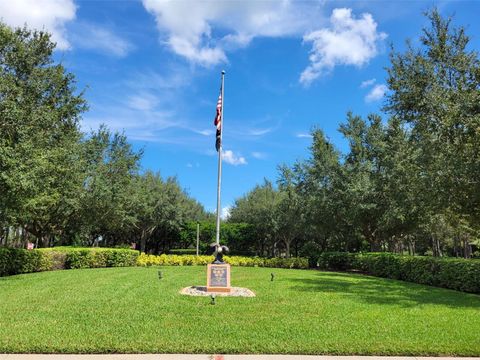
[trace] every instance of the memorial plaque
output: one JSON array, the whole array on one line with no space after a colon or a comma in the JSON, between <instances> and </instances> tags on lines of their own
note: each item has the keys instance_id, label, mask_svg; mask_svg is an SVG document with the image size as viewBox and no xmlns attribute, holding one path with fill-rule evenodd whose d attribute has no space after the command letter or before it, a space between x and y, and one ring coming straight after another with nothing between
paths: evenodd
<instances>
[{"instance_id":1,"label":"memorial plaque","mask_svg":"<svg viewBox=\"0 0 480 360\"><path fill-rule=\"evenodd\" d=\"M230 264L208 264L207 273L207 291L214 292L230 292Z\"/></svg>"}]
</instances>

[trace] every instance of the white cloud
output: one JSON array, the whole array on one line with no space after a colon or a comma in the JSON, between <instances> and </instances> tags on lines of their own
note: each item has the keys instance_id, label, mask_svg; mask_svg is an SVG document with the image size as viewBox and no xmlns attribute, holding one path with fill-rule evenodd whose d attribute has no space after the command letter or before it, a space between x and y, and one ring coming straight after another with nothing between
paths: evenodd
<instances>
[{"instance_id":1,"label":"white cloud","mask_svg":"<svg viewBox=\"0 0 480 360\"><path fill-rule=\"evenodd\" d=\"M142 94L131 95L127 101L128 106L133 109L135 110L148 111L153 110L158 103L158 98L151 94L147 93L140 93Z\"/></svg>"},{"instance_id":2,"label":"white cloud","mask_svg":"<svg viewBox=\"0 0 480 360\"><path fill-rule=\"evenodd\" d=\"M270 128L266 128L264 129L252 129L248 130L248 134L254 136L261 136L271 132L274 129Z\"/></svg>"},{"instance_id":3,"label":"white cloud","mask_svg":"<svg viewBox=\"0 0 480 360\"><path fill-rule=\"evenodd\" d=\"M157 92L163 90L162 97L172 93L172 90L177 90L190 84L192 78L192 74L186 67L174 65L169 65L165 70L165 74L150 70L140 71L135 72L125 81L127 86L134 89L147 90L153 90Z\"/></svg>"},{"instance_id":4,"label":"white cloud","mask_svg":"<svg viewBox=\"0 0 480 360\"><path fill-rule=\"evenodd\" d=\"M311 134L307 133L300 133L296 134L296 137L301 138L313 138L313 136Z\"/></svg>"},{"instance_id":5,"label":"white cloud","mask_svg":"<svg viewBox=\"0 0 480 360\"><path fill-rule=\"evenodd\" d=\"M221 213L220 216L222 220L227 220L229 218L231 210L232 207L229 204L221 209Z\"/></svg>"},{"instance_id":6,"label":"white cloud","mask_svg":"<svg viewBox=\"0 0 480 360\"><path fill-rule=\"evenodd\" d=\"M195 63L205 66L213 65L227 61L226 51L230 51L240 47L246 47L254 37L281 37L294 35L299 36L315 27L322 21L321 7L314 3L295 2L288 0L272 1L174 1L143 0L143 4L147 11L154 15L158 28L162 36L162 42L166 43L173 52Z\"/></svg>"},{"instance_id":7,"label":"white cloud","mask_svg":"<svg viewBox=\"0 0 480 360\"><path fill-rule=\"evenodd\" d=\"M253 152L251 153L252 157L253 157L257 159L265 159L267 158L267 154L266 154L262 152Z\"/></svg>"},{"instance_id":8,"label":"white cloud","mask_svg":"<svg viewBox=\"0 0 480 360\"><path fill-rule=\"evenodd\" d=\"M204 130L193 130L194 132L204 136L209 136L213 135L214 131L212 130L206 129L202 129Z\"/></svg>"},{"instance_id":9,"label":"white cloud","mask_svg":"<svg viewBox=\"0 0 480 360\"><path fill-rule=\"evenodd\" d=\"M309 85L313 81L322 75L332 70L337 65L351 65L359 67L364 65L378 53L377 45L381 40L385 39L387 35L382 32L377 32L377 25L371 14L365 13L358 19L352 16L352 10L345 8L338 8L333 10L330 20L331 24L329 28L325 28L308 33L304 37L304 42L312 42L312 49L309 58L310 64L302 73L300 77L300 82L305 85Z\"/></svg>"},{"instance_id":10,"label":"white cloud","mask_svg":"<svg viewBox=\"0 0 480 360\"><path fill-rule=\"evenodd\" d=\"M92 24L86 23L81 23L74 27L74 31L71 37L75 47L78 47L86 49L97 50L112 56L121 57L125 57L134 48L132 44L116 35L109 29Z\"/></svg>"},{"instance_id":11,"label":"white cloud","mask_svg":"<svg viewBox=\"0 0 480 360\"><path fill-rule=\"evenodd\" d=\"M246 159L242 156L237 155L232 152L234 151L228 150L224 150L222 154L222 159L227 163L235 166L240 165L246 165L247 163Z\"/></svg>"},{"instance_id":12,"label":"white cloud","mask_svg":"<svg viewBox=\"0 0 480 360\"><path fill-rule=\"evenodd\" d=\"M373 79L366 80L361 83L360 88L364 88L372 86L376 81L376 79L375 78L371 78Z\"/></svg>"},{"instance_id":13,"label":"white cloud","mask_svg":"<svg viewBox=\"0 0 480 360\"><path fill-rule=\"evenodd\" d=\"M104 90L94 92L93 100L90 105L90 110L82 120L81 125L83 131L89 131L104 123L112 130L125 131L126 135L132 140L183 145L201 146L198 137L192 134L191 129L196 127L191 120L186 117L182 109L188 105L185 98L182 94L183 88L188 85L191 80L188 67L169 64L165 64L163 72L148 70L129 73L123 81L111 84Z\"/></svg>"},{"instance_id":14,"label":"white cloud","mask_svg":"<svg viewBox=\"0 0 480 360\"><path fill-rule=\"evenodd\" d=\"M352 10L344 8L333 10L329 27L321 28L327 22L323 14L324 7L322 2L305 2L289 0L275 1L176 1L142 0L145 9L154 16L161 35L161 42L169 47L171 51L193 63L205 66L211 66L228 61L226 53L249 45L255 37L303 37L304 41L313 43L310 59L310 65L301 73L300 81L306 86L324 73L330 71L338 64L362 66L377 54L377 43L387 37L385 33L377 31L377 25L370 14L366 13L357 19L352 14ZM189 14L186 22L185 14Z\"/></svg>"},{"instance_id":15,"label":"white cloud","mask_svg":"<svg viewBox=\"0 0 480 360\"><path fill-rule=\"evenodd\" d=\"M39 30L46 30L52 34L52 40L57 43L57 48L61 50L65 50L71 47L66 35L65 24L75 18L76 11L76 7L73 0L0 0L0 17L3 22L12 27L22 27L26 24L28 28L33 28Z\"/></svg>"},{"instance_id":16,"label":"white cloud","mask_svg":"<svg viewBox=\"0 0 480 360\"><path fill-rule=\"evenodd\" d=\"M382 84L376 84L371 90L365 97L365 101L368 102L373 102L382 99L388 89L386 85Z\"/></svg>"},{"instance_id":17,"label":"white cloud","mask_svg":"<svg viewBox=\"0 0 480 360\"><path fill-rule=\"evenodd\" d=\"M142 141L172 143L181 143L180 139L175 138L163 135L167 130L185 126L182 122L176 121L174 112L154 110L155 111L145 111L137 110L126 107L121 107L114 104L104 107L92 105L92 109L95 115L91 116L87 116L82 119L81 125L82 131L87 132L97 129L102 124L106 124L112 131L124 131L130 139Z\"/></svg>"}]
</instances>

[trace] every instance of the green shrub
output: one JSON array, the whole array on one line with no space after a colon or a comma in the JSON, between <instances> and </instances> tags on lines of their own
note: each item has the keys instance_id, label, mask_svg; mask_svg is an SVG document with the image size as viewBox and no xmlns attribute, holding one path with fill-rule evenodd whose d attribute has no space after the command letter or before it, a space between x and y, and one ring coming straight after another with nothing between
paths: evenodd
<instances>
[{"instance_id":1,"label":"green shrub","mask_svg":"<svg viewBox=\"0 0 480 360\"><path fill-rule=\"evenodd\" d=\"M18 249L0 248L0 276L15 275L13 274L27 273L50 270L52 266L52 261L49 256L41 252L34 250Z\"/></svg>"},{"instance_id":2,"label":"green shrub","mask_svg":"<svg viewBox=\"0 0 480 360\"><path fill-rule=\"evenodd\" d=\"M318 266L320 269L345 271L346 270L352 269L352 265L355 258L355 254L351 253L343 252L323 252L318 259Z\"/></svg>"},{"instance_id":3,"label":"green shrub","mask_svg":"<svg viewBox=\"0 0 480 360\"><path fill-rule=\"evenodd\" d=\"M314 268L318 266L318 260L323 252L321 248L317 243L313 241L309 241L301 248L299 254L301 257L305 257L308 258L310 268Z\"/></svg>"},{"instance_id":4,"label":"green shrub","mask_svg":"<svg viewBox=\"0 0 480 360\"><path fill-rule=\"evenodd\" d=\"M435 275L435 285L441 287L449 288L462 291L476 293L480 293L480 260L449 259L437 263Z\"/></svg>"},{"instance_id":5,"label":"green shrub","mask_svg":"<svg viewBox=\"0 0 480 360\"><path fill-rule=\"evenodd\" d=\"M381 277L401 280L467 292L476 293L480 293L480 261L454 258L438 258L427 256L406 256L387 253L361 253L357 254L341 253L324 253L320 257L318 262L322 269L335 270L358 270L370 275Z\"/></svg>"},{"instance_id":6,"label":"green shrub","mask_svg":"<svg viewBox=\"0 0 480 360\"><path fill-rule=\"evenodd\" d=\"M160 255L150 255L142 253L136 260L136 264L139 266L173 266L196 265L204 265L208 264L212 262L214 258L213 256L208 256L200 255L202 256L186 255L168 255L164 254Z\"/></svg>"},{"instance_id":7,"label":"green shrub","mask_svg":"<svg viewBox=\"0 0 480 360\"><path fill-rule=\"evenodd\" d=\"M233 266L249 266L287 268L308 269L308 258L271 258L271 259L256 257L228 256L224 256L225 262ZM154 255L141 254L137 259L137 266L150 266L155 265L162 266L166 266L170 265L175 266L200 265L206 265L210 263L214 260L213 256L178 255L169 255L163 254L158 256Z\"/></svg>"},{"instance_id":8,"label":"green shrub","mask_svg":"<svg viewBox=\"0 0 480 360\"><path fill-rule=\"evenodd\" d=\"M50 263L48 268L45 268L40 271L55 270L61 270L65 269L67 252L63 251L56 251L55 249L51 250L50 251L50 248L48 252L44 251L42 252L46 254L45 258L49 260Z\"/></svg>"},{"instance_id":9,"label":"green shrub","mask_svg":"<svg viewBox=\"0 0 480 360\"><path fill-rule=\"evenodd\" d=\"M65 268L70 269L94 268L105 267L116 267L135 266L139 252L134 250L124 249L110 249L94 248L87 250L73 250L66 253Z\"/></svg>"},{"instance_id":10,"label":"green shrub","mask_svg":"<svg viewBox=\"0 0 480 360\"><path fill-rule=\"evenodd\" d=\"M0 276L4 276L18 274L52 270L67 269L75 269L99 267L135 266L139 252L127 249L89 248L52 248L28 250L24 249L16 249L0 248Z\"/></svg>"},{"instance_id":11,"label":"green shrub","mask_svg":"<svg viewBox=\"0 0 480 360\"><path fill-rule=\"evenodd\" d=\"M113 249L106 252L106 267L121 267L136 266L136 261L139 255L138 251L127 249ZM97 256L101 254L101 251L96 253Z\"/></svg>"},{"instance_id":12,"label":"green shrub","mask_svg":"<svg viewBox=\"0 0 480 360\"><path fill-rule=\"evenodd\" d=\"M0 276L4 276L11 275L17 273L18 273L19 269L15 267L14 254L14 249L0 248Z\"/></svg>"},{"instance_id":13,"label":"green shrub","mask_svg":"<svg viewBox=\"0 0 480 360\"><path fill-rule=\"evenodd\" d=\"M77 269L88 268L93 265L93 259L90 252L87 250L77 250L79 251L74 250L66 253L66 257L65 268L68 269Z\"/></svg>"}]
</instances>

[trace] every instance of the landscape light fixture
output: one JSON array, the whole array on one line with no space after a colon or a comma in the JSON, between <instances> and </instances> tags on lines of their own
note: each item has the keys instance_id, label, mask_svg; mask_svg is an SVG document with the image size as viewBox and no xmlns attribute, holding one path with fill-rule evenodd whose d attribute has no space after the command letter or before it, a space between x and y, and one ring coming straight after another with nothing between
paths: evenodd
<instances>
[{"instance_id":1,"label":"landscape light fixture","mask_svg":"<svg viewBox=\"0 0 480 360\"><path fill-rule=\"evenodd\" d=\"M213 294L211 296L211 303L209 304L214 305L215 305L216 296L217 295Z\"/></svg>"},{"instance_id":2,"label":"landscape light fixture","mask_svg":"<svg viewBox=\"0 0 480 360\"><path fill-rule=\"evenodd\" d=\"M158 273L158 277L160 281L163 277L162 271L159 270Z\"/></svg>"},{"instance_id":3,"label":"landscape light fixture","mask_svg":"<svg viewBox=\"0 0 480 360\"><path fill-rule=\"evenodd\" d=\"M271 273L271 281L274 281L274 273Z\"/></svg>"}]
</instances>

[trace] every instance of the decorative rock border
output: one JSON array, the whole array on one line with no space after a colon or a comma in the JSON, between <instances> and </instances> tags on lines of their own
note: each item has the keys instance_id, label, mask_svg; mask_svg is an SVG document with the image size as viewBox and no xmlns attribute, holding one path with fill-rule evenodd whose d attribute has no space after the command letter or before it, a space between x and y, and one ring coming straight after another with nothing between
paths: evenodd
<instances>
[{"instance_id":1,"label":"decorative rock border","mask_svg":"<svg viewBox=\"0 0 480 360\"><path fill-rule=\"evenodd\" d=\"M217 296L244 297L256 297L255 293L249 289L245 288L237 287L231 287L231 291L229 293L211 292L207 292L207 286L192 286L184 288L179 292L183 295L194 296L211 296L213 293Z\"/></svg>"}]
</instances>

